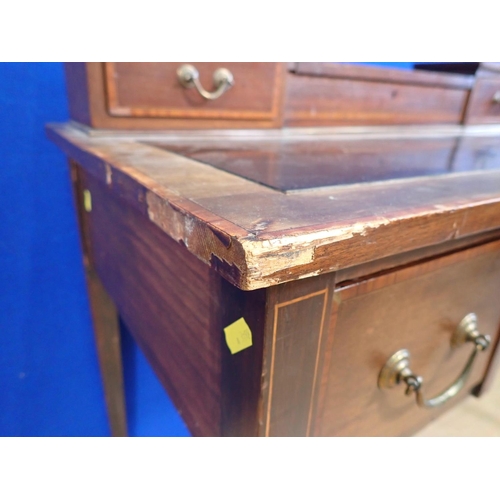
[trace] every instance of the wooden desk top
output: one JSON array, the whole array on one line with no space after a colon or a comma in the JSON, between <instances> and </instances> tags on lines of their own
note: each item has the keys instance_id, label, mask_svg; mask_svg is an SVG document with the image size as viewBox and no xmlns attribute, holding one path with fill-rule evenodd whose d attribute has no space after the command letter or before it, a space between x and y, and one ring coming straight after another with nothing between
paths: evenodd
<instances>
[{"instance_id":1,"label":"wooden desk top","mask_svg":"<svg viewBox=\"0 0 500 500\"><path fill-rule=\"evenodd\" d=\"M239 288L250 290L350 267L359 264L495 229L500 227L500 127L382 127L366 129L331 128L260 131L211 131L128 133L93 131L71 124L47 126L48 136L68 155L107 185L112 193L126 199L169 235Z\"/></svg>"}]
</instances>

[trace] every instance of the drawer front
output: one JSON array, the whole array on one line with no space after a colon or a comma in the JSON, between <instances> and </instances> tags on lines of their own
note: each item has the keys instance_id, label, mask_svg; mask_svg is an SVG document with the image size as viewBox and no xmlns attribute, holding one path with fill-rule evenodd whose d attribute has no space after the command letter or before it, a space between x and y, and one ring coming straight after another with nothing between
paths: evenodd
<instances>
[{"instance_id":1,"label":"drawer front","mask_svg":"<svg viewBox=\"0 0 500 500\"><path fill-rule=\"evenodd\" d=\"M493 340L488 352L479 352L466 386L453 400L458 401L470 392L483 378L494 348L500 322L500 242L495 242L410 267L340 289L335 292L331 349L323 370L322 381L325 388L319 399L315 432L316 435L363 436L388 436L409 435L449 408L452 401L432 410L417 407L414 396L405 396L403 384L389 389L379 389L377 383L380 371L389 357L401 349L407 349L411 355L410 366L413 372L423 377L423 393L426 398L433 397L452 384L462 371L473 349L470 343L457 348L450 347L450 340L462 318L470 312L477 313L479 331L491 336Z\"/></svg>"},{"instance_id":2,"label":"drawer front","mask_svg":"<svg viewBox=\"0 0 500 500\"><path fill-rule=\"evenodd\" d=\"M500 123L500 78L486 78L478 80L472 92L467 110L466 123L471 124L491 124Z\"/></svg>"},{"instance_id":3,"label":"drawer front","mask_svg":"<svg viewBox=\"0 0 500 500\"><path fill-rule=\"evenodd\" d=\"M299 75L290 75L287 81L287 89L284 121L286 126L374 125L434 123L461 123L468 92L464 89L459 89L399 84L390 82L377 82Z\"/></svg>"},{"instance_id":4,"label":"drawer front","mask_svg":"<svg viewBox=\"0 0 500 500\"><path fill-rule=\"evenodd\" d=\"M104 63L104 74L107 98L107 106L109 114L116 117L161 118L201 120L233 120L278 122L280 117L283 65L279 63L189 63L199 71L199 80L204 89L208 91L214 90L213 75L218 68L226 68L233 74L234 85L219 97L213 100L208 100L202 97L196 88L184 88L179 81L177 71L184 63L109 63Z\"/></svg>"}]
</instances>

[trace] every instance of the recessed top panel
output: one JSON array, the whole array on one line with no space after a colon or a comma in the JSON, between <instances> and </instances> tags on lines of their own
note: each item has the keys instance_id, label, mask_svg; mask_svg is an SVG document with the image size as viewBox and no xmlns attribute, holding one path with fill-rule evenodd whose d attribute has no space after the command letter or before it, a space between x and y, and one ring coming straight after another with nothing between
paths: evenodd
<instances>
[{"instance_id":1,"label":"recessed top panel","mask_svg":"<svg viewBox=\"0 0 500 500\"><path fill-rule=\"evenodd\" d=\"M241 139L215 138L205 140L198 138L192 142L185 140L175 141L147 142L153 145L226 171L281 191L287 191L425 176L443 175L455 172L496 169L500 167L500 138L491 137L389 138L380 139L304 138Z\"/></svg>"}]
</instances>

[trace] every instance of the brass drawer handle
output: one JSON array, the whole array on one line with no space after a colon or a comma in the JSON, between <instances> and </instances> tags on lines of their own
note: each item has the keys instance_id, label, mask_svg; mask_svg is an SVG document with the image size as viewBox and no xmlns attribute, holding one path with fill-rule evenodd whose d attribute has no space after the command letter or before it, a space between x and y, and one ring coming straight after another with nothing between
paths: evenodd
<instances>
[{"instance_id":1,"label":"brass drawer handle","mask_svg":"<svg viewBox=\"0 0 500 500\"><path fill-rule=\"evenodd\" d=\"M496 91L492 98L492 102L495 104L500 104L500 90L498 91Z\"/></svg>"},{"instance_id":2,"label":"brass drawer handle","mask_svg":"<svg viewBox=\"0 0 500 500\"><path fill-rule=\"evenodd\" d=\"M391 388L403 382L406 384L406 395L416 394L416 399L418 406L426 408L434 408L442 405L459 393L464 386L470 374L475 359L478 352L486 350L490 344L491 340L489 336L480 334L477 328L477 319L475 313L470 313L463 318L457 328L452 338L451 343L453 347L458 347L468 342L474 343L474 348L464 368L458 377L452 385L436 396L430 399L425 399L422 393L423 378L413 373L409 366L410 362L410 354L408 350L404 349L398 351L389 358L379 374L378 386L383 389Z\"/></svg>"},{"instance_id":3,"label":"brass drawer handle","mask_svg":"<svg viewBox=\"0 0 500 500\"><path fill-rule=\"evenodd\" d=\"M215 100L221 96L234 85L234 78L232 73L226 68L217 68L213 74L213 79L215 90L211 92L205 90L202 86L199 80L199 72L194 66L187 64L180 66L177 70L178 79L181 85L186 88L191 88L195 87L202 97L208 100Z\"/></svg>"}]
</instances>

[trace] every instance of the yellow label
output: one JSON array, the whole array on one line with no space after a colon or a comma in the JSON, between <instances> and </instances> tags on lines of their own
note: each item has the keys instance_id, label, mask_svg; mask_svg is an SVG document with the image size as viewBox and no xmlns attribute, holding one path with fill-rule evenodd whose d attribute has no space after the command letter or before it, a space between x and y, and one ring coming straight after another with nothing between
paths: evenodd
<instances>
[{"instance_id":1,"label":"yellow label","mask_svg":"<svg viewBox=\"0 0 500 500\"><path fill-rule=\"evenodd\" d=\"M243 317L225 328L224 329L226 342L230 350L231 354L235 354L247 348L252 346L252 332Z\"/></svg>"},{"instance_id":2,"label":"yellow label","mask_svg":"<svg viewBox=\"0 0 500 500\"><path fill-rule=\"evenodd\" d=\"M92 199L91 194L89 190L85 189L83 192L83 201L84 207L87 212L91 212L92 208Z\"/></svg>"}]
</instances>

